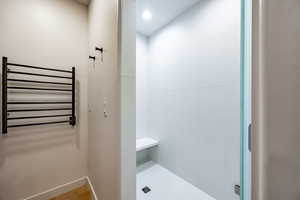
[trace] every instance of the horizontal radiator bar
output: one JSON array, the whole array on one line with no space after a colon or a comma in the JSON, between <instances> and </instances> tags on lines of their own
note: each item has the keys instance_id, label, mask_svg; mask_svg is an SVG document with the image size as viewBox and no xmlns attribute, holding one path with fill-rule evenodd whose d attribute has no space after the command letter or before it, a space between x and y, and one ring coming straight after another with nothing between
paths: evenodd
<instances>
[{"instance_id":1,"label":"horizontal radiator bar","mask_svg":"<svg viewBox=\"0 0 300 200\"><path fill-rule=\"evenodd\" d=\"M31 68L43 70L52 71L63 72L68 73L72 73L72 71L57 69L50 68L40 67L27 65L19 64L11 63L7 63L7 65L21 67L27 68Z\"/></svg>"},{"instance_id":2,"label":"horizontal radiator bar","mask_svg":"<svg viewBox=\"0 0 300 200\"><path fill-rule=\"evenodd\" d=\"M21 127L30 126L44 125L51 124L55 124L66 123L70 123L71 121L72 120L68 120L66 121L58 121L50 122L34 123L24 124L12 125L8 125L7 128Z\"/></svg>"},{"instance_id":3,"label":"horizontal radiator bar","mask_svg":"<svg viewBox=\"0 0 300 200\"><path fill-rule=\"evenodd\" d=\"M16 117L8 118L8 120L14 120L25 119L29 119L42 118L46 118L61 117L70 117L73 115L69 114L65 114L63 115L50 115L36 116L32 116L20 117Z\"/></svg>"},{"instance_id":4,"label":"horizontal radiator bar","mask_svg":"<svg viewBox=\"0 0 300 200\"><path fill-rule=\"evenodd\" d=\"M71 79L73 78L71 77L62 76L52 75L41 74L35 73L20 72L18 71L8 70L7 73L20 74L26 75L39 76L47 77L56 78Z\"/></svg>"},{"instance_id":5,"label":"horizontal radiator bar","mask_svg":"<svg viewBox=\"0 0 300 200\"><path fill-rule=\"evenodd\" d=\"M22 82L33 83L48 84L63 85L73 85L70 83L54 82L46 81L35 81L31 80L15 79L7 79L7 81L18 82Z\"/></svg>"}]
</instances>

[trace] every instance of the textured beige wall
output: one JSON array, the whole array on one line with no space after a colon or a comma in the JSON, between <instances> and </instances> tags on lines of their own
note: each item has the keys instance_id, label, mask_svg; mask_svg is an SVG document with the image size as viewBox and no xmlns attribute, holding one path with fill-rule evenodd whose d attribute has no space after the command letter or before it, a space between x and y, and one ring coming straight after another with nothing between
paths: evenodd
<instances>
[{"instance_id":1,"label":"textured beige wall","mask_svg":"<svg viewBox=\"0 0 300 200\"><path fill-rule=\"evenodd\" d=\"M88 162L89 176L99 199L104 200L118 200L120 197L120 121L120 69L118 66L118 0L93 0L89 6L89 49L91 55L96 55L97 59L95 63L90 60L89 69L89 145ZM94 51L95 46L104 47L103 62L99 53ZM108 114L107 118L104 115L104 109Z\"/></svg>"},{"instance_id":2,"label":"textured beige wall","mask_svg":"<svg viewBox=\"0 0 300 200\"><path fill-rule=\"evenodd\" d=\"M299 171L300 161L299 157L300 153L299 143L300 139L300 125L299 121L300 115L300 95L299 91L300 81L300 72L299 68L300 58L300 26L299 22L300 14L300 0L254 0L253 5L253 80L253 120L253 149L253 161L252 165L253 187L252 200L299 200L300 194L300 175Z\"/></svg>"},{"instance_id":3,"label":"textured beige wall","mask_svg":"<svg viewBox=\"0 0 300 200\"><path fill-rule=\"evenodd\" d=\"M86 6L79 4L72 0L0 0L0 55L8 57L10 61L21 63L51 67L63 66L61 67L76 66L77 78L77 93L79 98L77 100L77 110L78 124L76 128L72 128L67 125L60 125L20 128L10 130L7 137L0 136L0 200L12 200L21 199L76 179L87 174L87 136L88 132L87 121L87 87L88 23L88 10ZM25 98L30 96L22 95Z\"/></svg>"}]
</instances>

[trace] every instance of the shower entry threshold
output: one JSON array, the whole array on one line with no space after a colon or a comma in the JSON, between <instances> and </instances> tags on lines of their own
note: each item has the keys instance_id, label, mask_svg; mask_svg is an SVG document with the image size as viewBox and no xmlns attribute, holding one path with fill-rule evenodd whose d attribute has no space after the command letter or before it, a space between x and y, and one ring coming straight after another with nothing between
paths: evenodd
<instances>
[{"instance_id":1,"label":"shower entry threshold","mask_svg":"<svg viewBox=\"0 0 300 200\"><path fill-rule=\"evenodd\" d=\"M157 164L151 161L137 167L137 172L136 176L137 180L137 200L181 200L185 199L192 200L216 200L207 194L191 184L176 175L168 170Z\"/></svg>"}]
</instances>

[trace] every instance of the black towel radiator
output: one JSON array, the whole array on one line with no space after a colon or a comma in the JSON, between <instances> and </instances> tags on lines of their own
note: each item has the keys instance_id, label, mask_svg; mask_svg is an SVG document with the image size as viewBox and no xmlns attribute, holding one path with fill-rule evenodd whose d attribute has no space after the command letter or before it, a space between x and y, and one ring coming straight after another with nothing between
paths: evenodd
<instances>
[{"instance_id":1,"label":"black towel radiator","mask_svg":"<svg viewBox=\"0 0 300 200\"><path fill-rule=\"evenodd\" d=\"M26 65L13 63L8 62L7 57L2 57L2 134L7 134L8 128L20 127L41 125L54 124L68 123L72 126L76 126L75 105L75 67L72 67L72 70L65 70L49 68ZM41 102L33 101L12 102L8 101L8 89L19 90L27 90L54 91L58 91L71 92L72 97L70 101ZM10 70L7 66L11 66L23 68L28 68L46 71L52 71L71 74L73 76L52 75L48 74L32 73ZM9 117L9 113L15 113L38 112L40 111L71 111L71 114L58 114L35 116L37 115L31 116ZM71 83L53 81L39 80L33 80L14 78L10 78L8 75L11 74L18 74L23 75L43 77L47 77L59 79L66 79L71 80ZM27 123L9 125L7 121L13 120L32 119L53 118L57 117L61 118L64 117L69 117L68 120L52 121L45 122ZM19 109L9 109L7 105L59 105L71 105L71 107L57 108L41 108ZM68 86L68 88L52 88L16 86L12 86L8 85L8 82L21 83L44 84L49 85L53 85Z\"/></svg>"}]
</instances>

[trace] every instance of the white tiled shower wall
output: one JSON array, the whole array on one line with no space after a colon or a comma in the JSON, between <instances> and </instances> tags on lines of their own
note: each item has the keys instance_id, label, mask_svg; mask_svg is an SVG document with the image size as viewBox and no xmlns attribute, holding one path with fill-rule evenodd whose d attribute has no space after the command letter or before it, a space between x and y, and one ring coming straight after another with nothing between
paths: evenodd
<instances>
[{"instance_id":1,"label":"white tiled shower wall","mask_svg":"<svg viewBox=\"0 0 300 200\"><path fill-rule=\"evenodd\" d=\"M136 125L137 131L136 135L137 139L138 139L146 135L147 134L143 131L147 131L147 104L148 106L147 99L148 88L147 86L148 82L147 71L149 65L148 64L148 57L149 59L148 50L148 38L141 34L137 34L136 37Z\"/></svg>"},{"instance_id":2,"label":"white tiled shower wall","mask_svg":"<svg viewBox=\"0 0 300 200\"><path fill-rule=\"evenodd\" d=\"M239 183L239 142L240 138L239 131L239 90L240 72L239 68L240 44L240 5L239 0L219 0L217 1L202 1L177 18L172 22L149 38L137 34L137 138L148 136L160 141L160 147L151 153L152 159L217 199L227 200L240 199L233 191L233 185Z\"/></svg>"}]
</instances>

